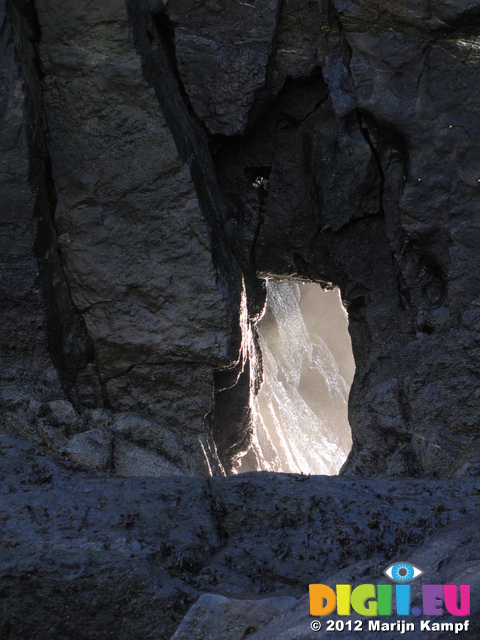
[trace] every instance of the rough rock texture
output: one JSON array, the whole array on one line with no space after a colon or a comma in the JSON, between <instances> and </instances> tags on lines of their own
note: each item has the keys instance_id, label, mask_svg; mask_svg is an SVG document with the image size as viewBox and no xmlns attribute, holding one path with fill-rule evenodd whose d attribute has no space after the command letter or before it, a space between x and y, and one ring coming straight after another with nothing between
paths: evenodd
<instances>
[{"instance_id":1,"label":"rough rock texture","mask_svg":"<svg viewBox=\"0 0 480 640\"><path fill-rule=\"evenodd\" d=\"M49 129L49 148L57 197L55 224L74 304L83 315L95 352L107 404L120 410L141 409L143 415L157 419L162 430L181 431L187 443L204 437L204 417L212 408L213 367L231 364L230 343L235 332L229 321L227 292L219 288L212 260L211 238L200 208L188 166L182 161L152 88L146 86L141 67L142 62L134 47L124 2L113 2L92 12L80 4L59 21L60 7L49 1L36 4L42 35L39 51L43 74L43 98ZM202 473L201 450L197 443L197 457L192 453L190 472ZM193 304L192 312L184 311Z\"/></svg>"},{"instance_id":2,"label":"rough rock texture","mask_svg":"<svg viewBox=\"0 0 480 640\"><path fill-rule=\"evenodd\" d=\"M160 16L174 32L174 45L179 74L189 100L197 116L208 128L211 133L230 136L245 132L251 111L259 109L259 101L268 97L272 89L272 61L275 57L278 22L282 0L266 0L259 5L244 3L229 3L224 1L196 2L189 0L175 0L167 3L166 10Z\"/></svg>"},{"instance_id":3,"label":"rough rock texture","mask_svg":"<svg viewBox=\"0 0 480 640\"><path fill-rule=\"evenodd\" d=\"M215 469L217 459L206 418L213 408L214 369L234 365L239 358L240 329L238 324L240 281L232 285L215 269L211 233L200 207L188 165L181 159L152 88L146 85L123 3L112 3L92 13L80 5L64 14L49 2L24 9L23 21L12 3L9 22L2 12L5 70L2 112L8 126L2 129L2 154L7 170L2 173L2 201L6 206L3 263L2 355L5 359L2 390L3 430L41 443L47 430L49 443L61 450L66 445L47 403L69 401L80 431L98 427L94 414L104 407L153 419L157 429L151 429L149 443L161 453L157 475L173 460L187 473L204 474ZM112 415L101 423L101 428L112 426ZM168 440L171 446L163 453L160 444Z\"/></svg>"},{"instance_id":4,"label":"rough rock texture","mask_svg":"<svg viewBox=\"0 0 480 640\"><path fill-rule=\"evenodd\" d=\"M384 434L385 471L392 473L459 473L455 459L478 438L478 383L477 340L479 267L477 206L480 195L480 170L473 158L478 157L479 106L473 88L479 81L479 62L474 34L479 13L476 3L441 3L430 13L402 3L390 3L389 10L380 16L377 3L335 2L349 54L349 83L344 82L342 94L355 98L361 127L379 165L381 198L378 212L382 217L391 276L398 281L387 300L362 305L361 315L378 317L367 320L373 349L360 362L351 404L355 446L349 467L351 471L373 468L380 434ZM460 473L478 473L477 452ZM338 107L332 96L332 107L337 116L343 116L343 103ZM364 281L366 299L378 293ZM352 338L358 340L353 326Z\"/></svg>"},{"instance_id":5,"label":"rough rock texture","mask_svg":"<svg viewBox=\"0 0 480 640\"><path fill-rule=\"evenodd\" d=\"M348 473L404 475L477 474L478 409L477 340L479 274L476 212L480 180L476 166L479 112L472 88L478 85L478 59L474 34L475 10L460 3L441 4L430 19L393 2L385 12L378 3L342 2L321 6L322 24L306 19L312 6L302 2L306 28L316 30L322 62L306 77L288 77L268 113L241 138L223 141L216 153L220 183L231 206L227 227L235 254L243 268L264 276L284 276L339 284L348 310L357 371L350 399L350 415L354 444L346 469ZM252 187L260 180L262 187L254 191ZM253 247L250 254L245 248L250 241Z\"/></svg>"},{"instance_id":6,"label":"rough rock texture","mask_svg":"<svg viewBox=\"0 0 480 640\"><path fill-rule=\"evenodd\" d=\"M213 594L204 594L193 606L173 636L171 640L211 640L222 637L243 638L269 622L271 618L280 615L292 607L296 600L290 597L270 598L264 598L256 600L240 600Z\"/></svg>"},{"instance_id":7,"label":"rough rock texture","mask_svg":"<svg viewBox=\"0 0 480 640\"><path fill-rule=\"evenodd\" d=\"M252 631L252 638L299 638L310 635L304 597L309 581L376 581L392 558L412 558L438 582L467 580L478 590L479 441L479 369L480 290L478 200L480 196L479 8L477 0L444 0L434 3L362 0L167 0L75 0L0 0L0 203L0 423L1 441L0 637L34 640L170 638L192 604L204 593L243 598L288 596L300 599L288 617ZM304 280L339 286L348 311L356 371L348 407L354 445L341 478L263 475L228 478L184 478L229 473L252 439L252 405L262 379L261 356L255 327L265 306L265 277Z\"/></svg>"},{"instance_id":8,"label":"rough rock texture","mask_svg":"<svg viewBox=\"0 0 480 640\"><path fill-rule=\"evenodd\" d=\"M113 2L97 13L79 5L60 22L56 3L39 1L37 8L42 31L40 56L43 72L43 99L49 126L49 145L57 194L55 222L75 305L82 311L96 350L102 381L123 375L128 369L148 362L163 367L164 363L201 360L221 363L226 357L228 327L224 302L216 286L209 235L197 201L189 170L180 159L172 135L166 126L153 90L147 87L142 76L140 57L136 54L130 36L126 10L121 2ZM184 308L194 301L196 330L192 330L192 318Z\"/></svg>"},{"instance_id":9,"label":"rough rock texture","mask_svg":"<svg viewBox=\"0 0 480 640\"><path fill-rule=\"evenodd\" d=\"M2 639L47 640L64 638L167 639L172 635L191 605L205 592L236 598L285 597L303 598L308 592L308 583L322 581L334 584L338 576L353 583L379 582L392 558L409 558L426 572L425 581L467 580L475 593L478 586L480 485L477 479L433 480L361 479L256 473L227 478L115 478L101 472L88 472L48 450L2 436L0 440L0 531L0 635ZM310 633L304 601L300 600L301 632ZM472 597L472 625L478 612L478 598ZM288 615L282 629L287 630L297 619ZM222 633L212 636L217 640L233 638ZM264 624L265 618L259 615L258 622Z\"/></svg>"},{"instance_id":10,"label":"rough rock texture","mask_svg":"<svg viewBox=\"0 0 480 640\"><path fill-rule=\"evenodd\" d=\"M419 565L428 573L429 584L470 584L472 590L478 589L478 564L480 560L477 549L480 520L476 517L472 519L467 517L460 522L445 526L438 532L429 537L427 541L405 559L418 567ZM257 629L248 637L252 640L268 640L275 638L282 640L308 640L312 639L311 622L318 619L309 615L309 596L305 596L279 616L266 600L263 607L258 607L256 613ZM464 622L464 618L447 615L438 618L436 622L453 624L453 630L420 632L420 625L417 619L415 637L423 637L449 639L458 638L459 632L455 633L455 623ZM328 581L329 585L352 583L357 578L350 569L345 569L329 577ZM368 621L353 614L351 620L360 620L362 624L361 637L373 640L379 637L379 631L368 631ZM412 583L412 606L422 606L421 582ZM362 583L386 584L387 579L374 575L367 570L362 576ZM321 631L314 634L316 638L327 638L331 636L324 619ZM398 640L399 631L386 632L382 631L380 636L389 640ZM217 624L215 615L203 618L203 624L211 629ZM464 634L476 638L479 634L478 624L474 623ZM223 640L238 640L243 636L228 631L221 636ZM472 601L471 610L471 619L477 617L480 609L478 601ZM192 620L194 611L193 606L181 626L186 627ZM269 622L262 626L262 616L267 617L270 610ZM341 620L338 615L327 616L329 620ZM341 637L347 637L348 630L344 630ZM354 633L350 637L358 637L360 632Z\"/></svg>"},{"instance_id":11,"label":"rough rock texture","mask_svg":"<svg viewBox=\"0 0 480 640\"><path fill-rule=\"evenodd\" d=\"M479 521L478 516L473 518L465 518L458 522L445 526L428 538L426 542L409 555L406 560L423 569L428 575L429 584L470 584L472 590L478 589L478 565L480 558L477 550L478 542ZM311 638L310 624L313 619L309 612L309 597L303 597L292 608L251 635L251 640L269 640L274 637L283 640L301 640ZM420 627L417 620L416 636L420 637L428 634L429 638L451 639L459 636L453 631L419 631ZM330 577L328 583L332 585L348 583L356 578L348 568ZM421 582L412 583L412 607L422 605ZM352 616L352 620L362 620L362 631L361 636L373 640L379 636L379 631L368 631L368 623L357 616ZM362 583L386 584L387 580L373 575L367 571L362 577ZM438 619L443 623L453 623L464 622L463 618L456 618L447 614ZM478 623L463 633L474 638L479 635ZM382 632L381 637L396 640L399 636L398 630L391 632ZM478 600L471 603L471 613L472 619L478 616L479 606ZM322 631L314 635L319 638L331 637L324 622ZM333 615L328 619L339 620L339 616ZM223 640L230 640L226 634ZM235 638L232 634L231 640Z\"/></svg>"},{"instance_id":12,"label":"rough rock texture","mask_svg":"<svg viewBox=\"0 0 480 640\"><path fill-rule=\"evenodd\" d=\"M43 252L54 251L51 229L43 217L50 207L41 157L42 153L42 135L38 100L39 94L34 93L37 87L31 87L31 97L27 99L27 86L32 69L21 67L19 51L29 48L28 40L17 15L7 16L5 1L0 6L0 44L2 59L2 73L0 79L0 113L3 121L0 130L0 152L1 160L0 189L2 202L0 245L1 328L0 337L0 414L4 418L3 431L15 427L20 430L29 428L25 413L35 414L39 401L50 401L62 394L59 376L54 358L61 346L62 335L57 335L58 341L56 351L49 353L49 333L53 331L57 318L47 314L42 289L42 278L37 260L42 261ZM13 21L23 38L22 44L12 25ZM60 293L60 283L56 291Z\"/></svg>"},{"instance_id":13,"label":"rough rock texture","mask_svg":"<svg viewBox=\"0 0 480 640\"><path fill-rule=\"evenodd\" d=\"M478 474L478 334L480 284L476 211L480 188L480 173L476 164L480 118L476 91L479 61L474 29L479 17L475 3L449 2L430 10L391 1L386 9L372 1L230 3L225 1L109 2L97 8L81 2L60 9L54 0L9 3L9 18L2 12L5 70L2 96L6 127L2 128L3 167L2 184L6 206L2 349L7 362L3 395L8 433L38 432L45 402L70 401L85 431L98 428L86 410L109 410L111 427L117 413L129 413L158 425L149 443L165 461L190 474L218 472L231 470L236 457L249 446L252 430L252 403L261 381L261 361L255 327L265 302L264 277L285 277L339 285L347 308L357 371L350 398L353 449L345 468L346 473L429 476ZM172 444L170 455L160 449L165 438Z\"/></svg>"}]
</instances>

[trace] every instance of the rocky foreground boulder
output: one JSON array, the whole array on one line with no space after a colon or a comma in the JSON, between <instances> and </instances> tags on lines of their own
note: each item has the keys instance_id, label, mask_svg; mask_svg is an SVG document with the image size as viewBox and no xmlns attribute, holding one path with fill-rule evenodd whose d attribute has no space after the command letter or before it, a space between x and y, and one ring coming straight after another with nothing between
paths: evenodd
<instances>
[{"instance_id":1,"label":"rocky foreground boulder","mask_svg":"<svg viewBox=\"0 0 480 640\"><path fill-rule=\"evenodd\" d=\"M241 640L249 628L253 638L311 638L308 592L308 583L384 583L383 570L397 558L408 559L425 571L429 583L471 583L472 597L471 621L478 626L467 637L478 638L479 580L480 482L475 479L435 480L360 479L261 473L242 474L234 478L141 477L116 479L103 472L92 473L49 451L2 436L0 448L1 466L0 637L36 640L86 638L91 640L171 637L187 612L196 603L176 633L175 639ZM399 636L383 634L391 640Z\"/></svg>"}]
</instances>

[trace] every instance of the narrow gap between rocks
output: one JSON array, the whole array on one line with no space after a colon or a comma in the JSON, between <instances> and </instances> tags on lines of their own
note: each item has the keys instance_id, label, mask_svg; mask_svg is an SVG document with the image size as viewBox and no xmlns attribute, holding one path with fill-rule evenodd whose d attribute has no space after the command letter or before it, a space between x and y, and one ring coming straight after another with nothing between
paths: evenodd
<instances>
[{"instance_id":1,"label":"narrow gap between rocks","mask_svg":"<svg viewBox=\"0 0 480 640\"><path fill-rule=\"evenodd\" d=\"M258 326L265 381L255 402L253 443L249 451L241 460L237 472L260 470L279 472L334 475L339 472L352 446L351 430L348 420L348 397L355 369L346 311L342 304L339 290L325 291L318 284L270 280L267 284L268 297L265 313Z\"/></svg>"}]
</instances>

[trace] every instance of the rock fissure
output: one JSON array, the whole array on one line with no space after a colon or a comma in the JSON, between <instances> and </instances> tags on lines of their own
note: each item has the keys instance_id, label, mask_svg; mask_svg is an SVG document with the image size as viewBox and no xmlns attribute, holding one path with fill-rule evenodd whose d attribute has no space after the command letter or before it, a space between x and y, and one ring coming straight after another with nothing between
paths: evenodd
<instances>
[{"instance_id":1,"label":"rock fissure","mask_svg":"<svg viewBox=\"0 0 480 640\"><path fill-rule=\"evenodd\" d=\"M254 97L253 104L248 114L247 119L248 124L247 129L255 124L264 113L270 111L274 91L273 88L273 81L275 65L275 60L277 53L277 49L282 13L286 0L277 0L275 19L269 54L265 68L265 78L263 87L254 91Z\"/></svg>"},{"instance_id":2,"label":"rock fissure","mask_svg":"<svg viewBox=\"0 0 480 640\"><path fill-rule=\"evenodd\" d=\"M207 136L207 130L204 124L198 117L196 113L185 89L183 81L178 69L178 63L176 55L175 34L175 27L179 27L170 18L165 8L163 11L158 13L152 14L152 20L154 31L152 35L147 27L147 33L153 46L156 38L161 42L165 53L176 81L182 99L191 117ZM191 153L189 157L189 163L193 158Z\"/></svg>"},{"instance_id":3,"label":"rock fissure","mask_svg":"<svg viewBox=\"0 0 480 640\"><path fill-rule=\"evenodd\" d=\"M227 278L234 267L232 258L229 256L227 244L223 241L220 225L223 205L216 187L212 163L204 135L199 128L197 116L194 121L189 112L196 114L188 99L180 76L176 70L175 46L172 41L171 26L167 27L169 32L167 37L161 37L166 28L157 29L157 39L150 40L147 34L155 33L152 18L147 9L147 5L144 1L140 5L129 3L131 21L135 30L137 46L144 61L144 67L147 79L156 92L163 111L184 161L189 165L199 196L202 211L208 221L213 240L213 253L220 262L219 278ZM169 19L166 15L161 24L168 23Z\"/></svg>"},{"instance_id":4,"label":"rock fissure","mask_svg":"<svg viewBox=\"0 0 480 640\"><path fill-rule=\"evenodd\" d=\"M86 399L81 381L82 376L89 370L90 384L94 389L98 400L98 380L91 343L88 337L83 320L73 304L69 284L65 274L54 221L54 214L57 202L56 190L52 175L51 161L45 140L49 135L48 127L43 110L41 81L43 74L38 56L38 44L41 38L41 31L33 3L26 3L20 12L14 2L7 2L7 11L16 34L15 47L25 93L25 109L28 116L28 182L34 201L31 224L36 223L36 235L32 249L38 265L38 280L32 286L32 293L41 288L45 306L37 315L39 323L46 322L44 327L50 357L56 368L65 394L78 411Z\"/></svg>"},{"instance_id":5,"label":"rock fissure","mask_svg":"<svg viewBox=\"0 0 480 640\"><path fill-rule=\"evenodd\" d=\"M379 189L379 205L378 203L379 210L379 214L383 216L385 215L384 209L383 198L385 178L379 153L374 144L369 133L368 127L363 120L362 114L358 108L357 110L358 125L362 135L370 148L373 157L377 165L380 180Z\"/></svg>"}]
</instances>

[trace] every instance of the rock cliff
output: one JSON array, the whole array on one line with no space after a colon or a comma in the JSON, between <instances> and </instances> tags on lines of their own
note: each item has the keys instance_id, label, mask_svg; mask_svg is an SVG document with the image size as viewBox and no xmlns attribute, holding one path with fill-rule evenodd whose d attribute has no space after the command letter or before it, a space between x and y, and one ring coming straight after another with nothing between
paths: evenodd
<instances>
[{"instance_id":1,"label":"rock cliff","mask_svg":"<svg viewBox=\"0 0 480 640\"><path fill-rule=\"evenodd\" d=\"M344 472L363 475L454 476L478 473L478 364L479 280L476 208L480 192L477 139L480 117L477 96L479 58L475 28L480 16L476 2L446 2L428 10L403 3L274 0L260 4L189 1L106 3L94 8L85 0L61 8L52 0L2 4L3 89L2 188L5 215L2 330L4 431L41 441L49 431L58 448L68 446L55 430L67 411L73 421L72 432L103 430L106 439L124 447L143 447L146 453L186 474L222 473L249 443L252 429L251 404L262 376L256 324L265 302L264 277L287 278L339 286L348 314L357 370L348 406L354 446ZM139 426L115 430L124 417Z\"/></svg>"},{"instance_id":2,"label":"rock cliff","mask_svg":"<svg viewBox=\"0 0 480 640\"><path fill-rule=\"evenodd\" d=\"M0 0L0 199L2 206L0 244L0 423L2 470L2 638L169 638L200 593L301 597L313 575L356 580L376 576L391 557L425 557L438 581L469 579L478 563L478 525L454 524L478 511L479 474L480 186L480 8L477 0L440 0L435 3L364 0L104 0ZM348 315L356 371L348 403L353 448L338 479L265 474L226 479L252 440L252 407L262 381L262 355L256 326L265 308L266 278L319 283L326 288L339 287ZM225 607L238 622L247 606L208 600L200 603L177 637L209 617L209 607ZM291 623L281 622L286 637L302 637L293 623L306 624L305 603L282 600L272 604L278 614L288 609ZM281 637L259 606L254 638ZM449 544L462 556L461 568L450 565Z\"/></svg>"}]
</instances>

